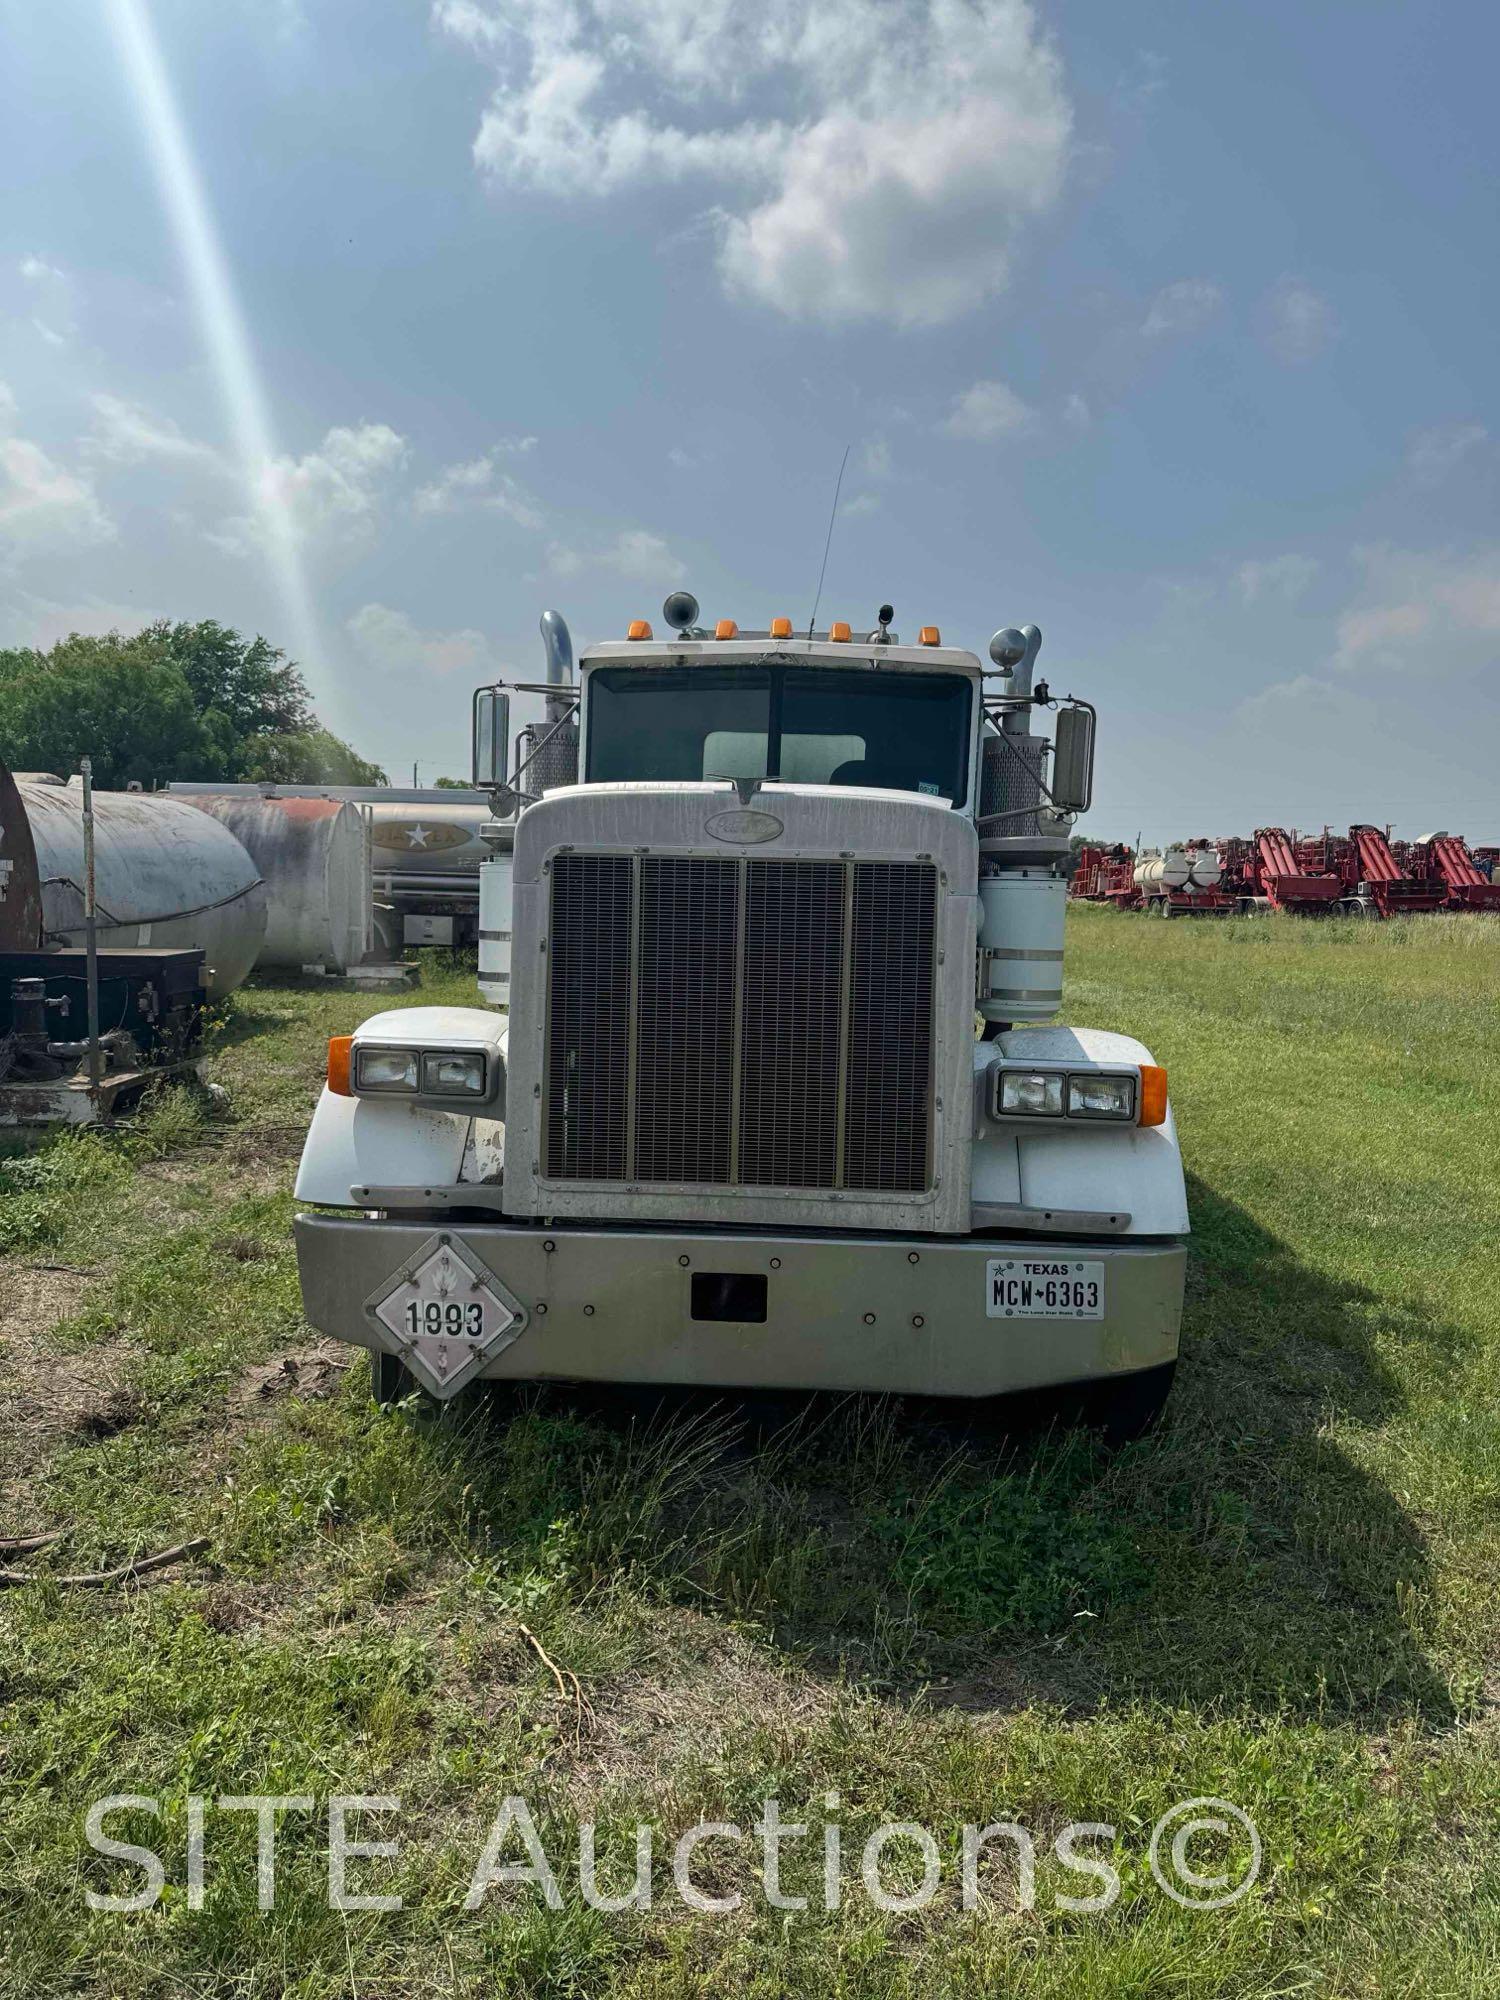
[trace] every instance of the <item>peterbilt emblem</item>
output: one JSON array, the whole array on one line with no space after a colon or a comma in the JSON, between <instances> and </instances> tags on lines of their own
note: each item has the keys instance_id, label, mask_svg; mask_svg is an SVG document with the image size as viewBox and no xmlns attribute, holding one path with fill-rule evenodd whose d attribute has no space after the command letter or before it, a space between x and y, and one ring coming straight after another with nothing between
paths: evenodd
<instances>
[{"instance_id":1,"label":"peterbilt emblem","mask_svg":"<svg viewBox=\"0 0 1500 2000\"><path fill-rule=\"evenodd\" d=\"M784 830L784 823L774 815L760 810L730 810L711 816L705 823L705 832L721 841L748 844L762 843L779 837Z\"/></svg>"}]
</instances>

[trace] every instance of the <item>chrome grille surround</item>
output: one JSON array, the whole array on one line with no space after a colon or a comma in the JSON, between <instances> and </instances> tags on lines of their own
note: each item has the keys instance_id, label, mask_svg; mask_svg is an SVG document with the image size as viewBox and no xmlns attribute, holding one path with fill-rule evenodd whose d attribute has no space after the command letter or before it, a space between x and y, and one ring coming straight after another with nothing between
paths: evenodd
<instances>
[{"instance_id":1,"label":"chrome grille surround","mask_svg":"<svg viewBox=\"0 0 1500 2000\"><path fill-rule=\"evenodd\" d=\"M515 927L504 1207L511 1214L820 1226L960 1231L967 1227L977 846L971 821L913 795L778 784L763 785L753 803L784 826L775 844L724 848L718 816L735 795L723 785L636 785L569 787L525 811L516 832Z\"/></svg>"}]
</instances>

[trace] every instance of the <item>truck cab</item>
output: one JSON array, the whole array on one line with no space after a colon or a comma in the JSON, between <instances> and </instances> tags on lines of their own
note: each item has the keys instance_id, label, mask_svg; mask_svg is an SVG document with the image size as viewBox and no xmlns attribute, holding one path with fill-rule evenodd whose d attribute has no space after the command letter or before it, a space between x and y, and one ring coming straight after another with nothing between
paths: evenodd
<instances>
[{"instance_id":1,"label":"truck cab","mask_svg":"<svg viewBox=\"0 0 1500 2000\"><path fill-rule=\"evenodd\" d=\"M416 1386L444 1399L478 1376L899 1392L978 1398L1066 1383L1104 1383L1159 1403L1176 1356L1188 1224L1166 1074L1139 1043L1108 1030L1051 1025L1060 1005L1067 834L1091 794L1094 710L1036 680L1037 628L997 632L986 664L930 627L903 645L886 606L869 634L700 623L696 601L675 592L660 640L645 619L574 661L564 622L545 615L545 717L508 746L510 685L475 693L474 776L495 804L481 883L479 1008L389 1011L337 1042L298 1176L297 1244L309 1320L374 1352L378 1393ZM1055 709L1050 741L1030 724Z\"/></svg>"}]
</instances>

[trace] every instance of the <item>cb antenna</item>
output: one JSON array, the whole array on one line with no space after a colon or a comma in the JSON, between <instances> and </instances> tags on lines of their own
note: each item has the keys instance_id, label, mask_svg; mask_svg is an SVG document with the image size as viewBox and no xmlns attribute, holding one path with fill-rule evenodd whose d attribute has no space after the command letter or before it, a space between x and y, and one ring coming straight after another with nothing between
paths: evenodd
<instances>
[{"instance_id":1,"label":"cb antenna","mask_svg":"<svg viewBox=\"0 0 1500 2000\"><path fill-rule=\"evenodd\" d=\"M812 638L826 572L828 557L837 514L837 508L848 457L852 446L847 443L840 466L831 508L828 528L813 609L809 620L808 637Z\"/></svg>"}]
</instances>

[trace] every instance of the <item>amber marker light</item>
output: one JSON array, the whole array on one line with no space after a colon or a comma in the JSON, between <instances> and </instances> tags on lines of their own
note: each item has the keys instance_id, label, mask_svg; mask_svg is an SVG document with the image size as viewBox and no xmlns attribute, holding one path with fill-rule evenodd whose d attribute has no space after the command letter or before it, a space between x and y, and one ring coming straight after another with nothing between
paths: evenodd
<instances>
[{"instance_id":1,"label":"amber marker light","mask_svg":"<svg viewBox=\"0 0 1500 2000\"><path fill-rule=\"evenodd\" d=\"M792 623L789 617L773 617L769 629L771 637L777 639L789 639L792 635Z\"/></svg>"},{"instance_id":2,"label":"amber marker light","mask_svg":"<svg viewBox=\"0 0 1500 2000\"><path fill-rule=\"evenodd\" d=\"M1159 1126L1165 1121L1168 1104L1168 1075L1165 1068L1143 1064L1140 1068L1140 1107L1138 1123L1142 1128Z\"/></svg>"},{"instance_id":3,"label":"amber marker light","mask_svg":"<svg viewBox=\"0 0 1500 2000\"><path fill-rule=\"evenodd\" d=\"M638 619L630 622L627 632L627 638L632 641L650 640L653 636L651 626L648 621Z\"/></svg>"},{"instance_id":4,"label":"amber marker light","mask_svg":"<svg viewBox=\"0 0 1500 2000\"><path fill-rule=\"evenodd\" d=\"M840 643L849 643L851 636L851 628L849 623L844 621L835 621L830 625L828 637L831 642Z\"/></svg>"},{"instance_id":5,"label":"amber marker light","mask_svg":"<svg viewBox=\"0 0 1500 2000\"><path fill-rule=\"evenodd\" d=\"M337 1036L329 1038L327 1056L327 1087L335 1094L346 1097L353 1095L351 1080L352 1036Z\"/></svg>"},{"instance_id":6,"label":"amber marker light","mask_svg":"<svg viewBox=\"0 0 1500 2000\"><path fill-rule=\"evenodd\" d=\"M736 620L725 618L717 621L715 629L715 639L720 640L732 640L737 636L738 630Z\"/></svg>"},{"instance_id":7,"label":"amber marker light","mask_svg":"<svg viewBox=\"0 0 1500 2000\"><path fill-rule=\"evenodd\" d=\"M940 645L941 641L939 628L932 626L923 626L919 634L919 645L935 647Z\"/></svg>"}]
</instances>

